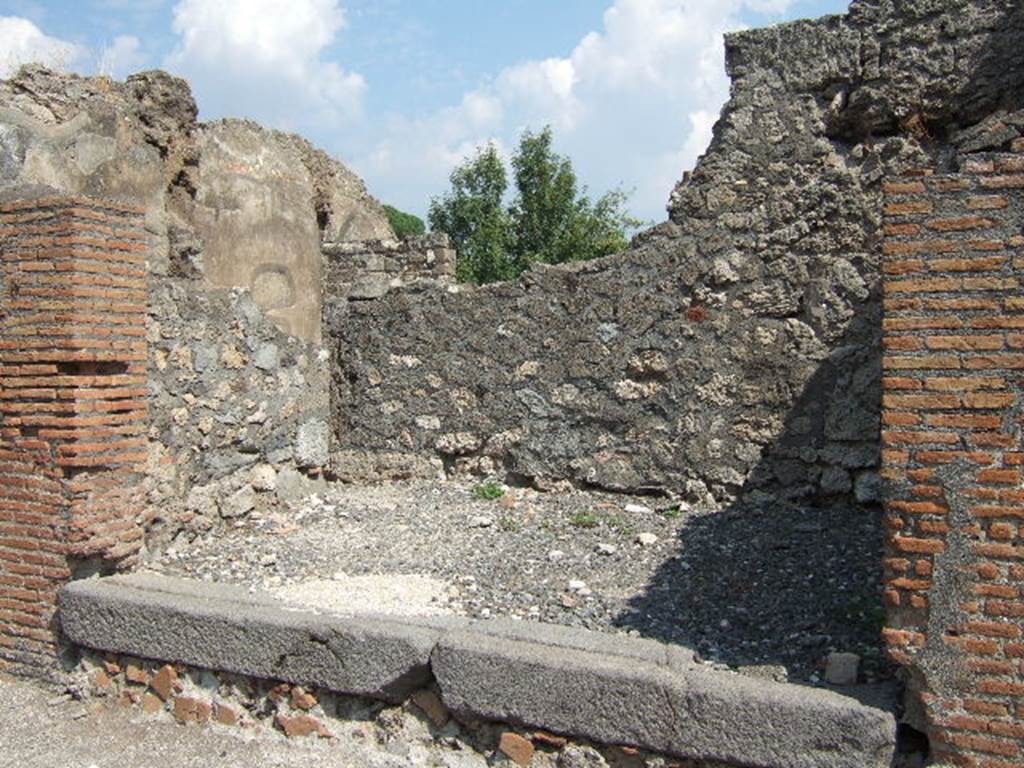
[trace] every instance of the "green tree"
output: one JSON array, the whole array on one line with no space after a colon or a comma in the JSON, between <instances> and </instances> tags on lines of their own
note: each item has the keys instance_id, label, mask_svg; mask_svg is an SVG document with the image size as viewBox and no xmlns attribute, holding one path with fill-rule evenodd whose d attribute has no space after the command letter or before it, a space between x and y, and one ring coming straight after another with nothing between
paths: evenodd
<instances>
[{"instance_id":1,"label":"green tree","mask_svg":"<svg viewBox=\"0 0 1024 768\"><path fill-rule=\"evenodd\" d=\"M519 273L533 262L560 263L571 260L574 244L573 232L577 206L577 180L570 161L552 150L552 135L550 127L546 127L538 135L528 130L522 134L518 149L512 160L518 196L511 208L514 236L512 245L513 260Z\"/></svg>"},{"instance_id":2,"label":"green tree","mask_svg":"<svg viewBox=\"0 0 1024 768\"><path fill-rule=\"evenodd\" d=\"M450 234L458 254L457 274L460 280L483 283L516 277L534 262L554 264L600 257L623 250L627 245L626 229L641 224L625 212L626 195L620 190L610 191L594 201L580 191L570 159L554 152L551 128L546 126L541 132L524 131L512 162L517 196L509 207L502 207L507 184L506 171L493 144L478 150L476 156L457 167L451 176L452 189L444 197L431 201L430 218L431 228Z\"/></svg>"},{"instance_id":3,"label":"green tree","mask_svg":"<svg viewBox=\"0 0 1024 768\"><path fill-rule=\"evenodd\" d=\"M450 177L451 189L440 199L436 198L431 201L428 218L432 230L444 232L450 237L457 253L457 278L463 281L484 283L507 279L516 276L508 256L508 244L510 240L510 219L502 203L507 187L507 173L494 144L478 149L475 156L455 168Z\"/></svg>"},{"instance_id":4,"label":"green tree","mask_svg":"<svg viewBox=\"0 0 1024 768\"><path fill-rule=\"evenodd\" d=\"M384 204L384 209L390 224L397 237L402 239L425 234L426 228L424 221L417 216L402 211L390 205Z\"/></svg>"}]
</instances>

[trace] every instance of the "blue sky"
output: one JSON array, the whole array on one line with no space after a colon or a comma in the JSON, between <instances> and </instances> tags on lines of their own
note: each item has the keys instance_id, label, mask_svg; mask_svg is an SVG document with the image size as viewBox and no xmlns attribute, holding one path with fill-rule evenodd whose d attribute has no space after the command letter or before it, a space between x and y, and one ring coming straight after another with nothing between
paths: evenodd
<instances>
[{"instance_id":1,"label":"blue sky","mask_svg":"<svg viewBox=\"0 0 1024 768\"><path fill-rule=\"evenodd\" d=\"M298 131L350 165L380 199L423 216L431 196L443 193L452 167L482 142L493 141L508 154L523 128L553 125L558 150L572 157L580 179L595 195L618 185L631 192L630 208L640 219L662 220L670 188L703 150L729 85L722 69L722 31L846 11L844 0L0 0L0 77L22 60L42 60L82 73L103 72L119 78L139 69L162 67L191 80L203 120L227 116L251 117L278 128Z\"/></svg>"}]
</instances>

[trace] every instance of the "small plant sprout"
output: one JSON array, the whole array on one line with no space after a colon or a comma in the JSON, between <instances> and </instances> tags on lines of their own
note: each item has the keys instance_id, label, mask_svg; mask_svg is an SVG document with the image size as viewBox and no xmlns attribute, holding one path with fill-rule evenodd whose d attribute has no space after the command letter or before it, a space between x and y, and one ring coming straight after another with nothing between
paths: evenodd
<instances>
[{"instance_id":1,"label":"small plant sprout","mask_svg":"<svg viewBox=\"0 0 1024 768\"><path fill-rule=\"evenodd\" d=\"M473 491L474 494L477 498L485 500L495 500L505 495L505 487L499 483L492 481L487 481L476 486Z\"/></svg>"},{"instance_id":2,"label":"small plant sprout","mask_svg":"<svg viewBox=\"0 0 1024 768\"><path fill-rule=\"evenodd\" d=\"M582 528L594 528L598 526L600 521L596 514L588 512L581 512L574 515L570 522L574 526Z\"/></svg>"}]
</instances>

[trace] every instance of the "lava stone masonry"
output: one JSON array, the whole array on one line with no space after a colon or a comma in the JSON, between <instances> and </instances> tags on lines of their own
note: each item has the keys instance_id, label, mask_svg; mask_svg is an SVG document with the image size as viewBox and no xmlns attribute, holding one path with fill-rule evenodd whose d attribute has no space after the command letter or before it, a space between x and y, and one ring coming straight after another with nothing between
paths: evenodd
<instances>
[{"instance_id":1,"label":"lava stone masonry","mask_svg":"<svg viewBox=\"0 0 1024 768\"><path fill-rule=\"evenodd\" d=\"M57 589L76 576L110 572L134 564L143 541L143 500L138 490L146 467L147 373L146 315L147 303L146 241L142 229L142 212L132 207L80 197L57 197L0 204L0 671L54 676L58 642L54 616Z\"/></svg>"},{"instance_id":2,"label":"lava stone masonry","mask_svg":"<svg viewBox=\"0 0 1024 768\"><path fill-rule=\"evenodd\" d=\"M957 765L1000 768L1024 765L1024 600L1021 593L1024 569L1021 415L1024 374L1024 229L1024 143L1016 141L1013 154L976 155L964 161L960 175L933 175L925 170L885 184L883 415L883 470L887 483L885 580L889 622L885 634L892 658L909 668L910 685L921 705L920 727L927 730L936 756Z\"/></svg>"}]
</instances>

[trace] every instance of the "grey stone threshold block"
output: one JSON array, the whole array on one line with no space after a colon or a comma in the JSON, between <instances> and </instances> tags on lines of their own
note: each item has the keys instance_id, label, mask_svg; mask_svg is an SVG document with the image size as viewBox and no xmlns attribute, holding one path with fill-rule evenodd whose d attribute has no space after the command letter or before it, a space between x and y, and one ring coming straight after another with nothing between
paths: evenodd
<instances>
[{"instance_id":1,"label":"grey stone threshold block","mask_svg":"<svg viewBox=\"0 0 1024 768\"><path fill-rule=\"evenodd\" d=\"M673 755L754 768L887 768L893 757L896 726L892 714L831 691L748 678L699 665L688 650L655 642L536 623L439 618L320 614L286 607L272 598L242 588L143 574L76 581L61 591L59 616L63 633L71 642L88 648L278 680L397 702L436 679L444 704L458 714L540 728L604 743L630 745Z\"/></svg>"}]
</instances>

